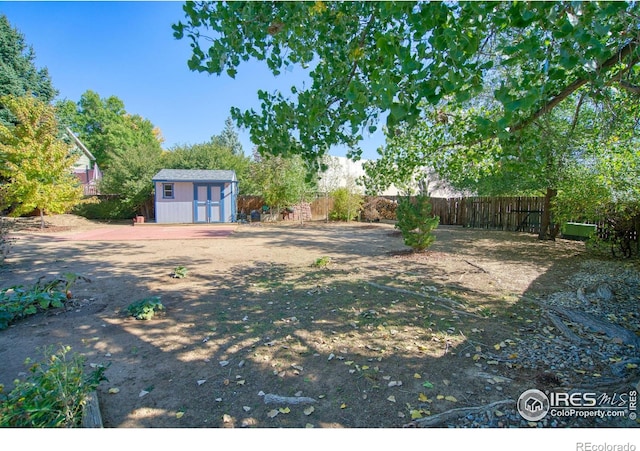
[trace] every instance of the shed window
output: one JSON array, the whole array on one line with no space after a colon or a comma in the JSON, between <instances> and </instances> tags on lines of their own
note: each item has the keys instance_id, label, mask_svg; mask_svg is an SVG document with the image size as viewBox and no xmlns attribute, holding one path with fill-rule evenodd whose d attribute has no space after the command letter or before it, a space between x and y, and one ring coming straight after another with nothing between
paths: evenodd
<instances>
[{"instance_id":1,"label":"shed window","mask_svg":"<svg viewBox=\"0 0 640 451\"><path fill-rule=\"evenodd\" d=\"M173 199L174 197L174 184L170 183L164 183L163 186L163 199Z\"/></svg>"}]
</instances>

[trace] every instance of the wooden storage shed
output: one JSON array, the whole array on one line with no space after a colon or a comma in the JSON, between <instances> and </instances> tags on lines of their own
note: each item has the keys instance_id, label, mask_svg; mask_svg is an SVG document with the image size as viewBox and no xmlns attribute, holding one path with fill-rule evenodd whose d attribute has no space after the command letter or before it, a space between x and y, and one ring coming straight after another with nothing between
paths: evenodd
<instances>
[{"instance_id":1,"label":"wooden storage shed","mask_svg":"<svg viewBox=\"0 0 640 451\"><path fill-rule=\"evenodd\" d=\"M198 170L162 169L152 178L155 192L155 215L156 223L226 223L235 222L237 217L237 205L238 183L235 171L229 170Z\"/></svg>"}]
</instances>

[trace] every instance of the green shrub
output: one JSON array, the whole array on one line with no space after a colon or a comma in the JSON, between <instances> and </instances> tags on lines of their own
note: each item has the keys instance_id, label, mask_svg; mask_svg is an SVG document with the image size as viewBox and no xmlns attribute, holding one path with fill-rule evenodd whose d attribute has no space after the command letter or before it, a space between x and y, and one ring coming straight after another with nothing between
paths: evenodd
<instances>
[{"instance_id":1,"label":"green shrub","mask_svg":"<svg viewBox=\"0 0 640 451\"><path fill-rule=\"evenodd\" d=\"M331 258L327 256L323 256L315 260L312 266L318 268L323 268L327 267L330 263L331 262Z\"/></svg>"},{"instance_id":2,"label":"green shrub","mask_svg":"<svg viewBox=\"0 0 640 451\"><path fill-rule=\"evenodd\" d=\"M135 210L125 205L118 198L104 199L99 199L95 198L91 201L84 202L78 205L73 209L72 213L89 219L98 220L119 220L132 218L135 214Z\"/></svg>"},{"instance_id":3,"label":"green shrub","mask_svg":"<svg viewBox=\"0 0 640 451\"><path fill-rule=\"evenodd\" d=\"M0 384L0 427L26 427L37 428L80 427L82 423L82 414L90 393L96 389L101 382L107 380L104 375L106 366L98 366L87 375L84 371L85 358L76 353L71 354L69 346L62 346L55 354L50 347L44 351L44 361L32 364L29 358L24 364L29 364L29 375L23 380L14 381L15 388L10 393L4 394L4 387Z\"/></svg>"},{"instance_id":4,"label":"green shrub","mask_svg":"<svg viewBox=\"0 0 640 451\"><path fill-rule=\"evenodd\" d=\"M412 199L410 197L400 198L398 204L396 212L397 218L397 222L395 228L399 229L403 237L404 243L415 251L422 251L428 248L435 240L435 236L431 233L439 224L439 216L432 216L430 198L427 196L419 195Z\"/></svg>"},{"instance_id":5,"label":"green shrub","mask_svg":"<svg viewBox=\"0 0 640 451\"><path fill-rule=\"evenodd\" d=\"M171 276L174 278L184 278L186 277L188 273L188 269L182 265L178 265L180 266L175 267L173 272Z\"/></svg>"},{"instance_id":6,"label":"green shrub","mask_svg":"<svg viewBox=\"0 0 640 451\"><path fill-rule=\"evenodd\" d=\"M71 295L70 290L71 286L79 279L88 280L83 277L73 273L66 273L62 276L48 282L44 282L41 280L29 288L19 285L6 288L0 291L0 330L5 329L12 323L20 319L51 308L61 308Z\"/></svg>"},{"instance_id":7,"label":"green shrub","mask_svg":"<svg viewBox=\"0 0 640 451\"><path fill-rule=\"evenodd\" d=\"M164 310L164 306L160 301L159 297L155 296L155 297L146 298L132 303L128 306L127 310L129 314L139 320L148 320L152 319L157 311Z\"/></svg>"},{"instance_id":8,"label":"green shrub","mask_svg":"<svg viewBox=\"0 0 640 451\"><path fill-rule=\"evenodd\" d=\"M335 190L330 194L334 202L333 207L329 214L330 220L350 221L357 218L363 205L364 199L362 195L353 192L348 189L343 187Z\"/></svg>"}]
</instances>

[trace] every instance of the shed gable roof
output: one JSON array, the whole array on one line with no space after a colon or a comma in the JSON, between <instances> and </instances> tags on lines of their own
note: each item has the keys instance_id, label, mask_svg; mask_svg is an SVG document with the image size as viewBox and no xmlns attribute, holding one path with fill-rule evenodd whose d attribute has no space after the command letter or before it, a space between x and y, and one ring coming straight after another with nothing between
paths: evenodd
<instances>
[{"instance_id":1,"label":"shed gable roof","mask_svg":"<svg viewBox=\"0 0 640 451\"><path fill-rule=\"evenodd\" d=\"M161 169L152 179L152 181L164 181L207 182L218 182L222 181L229 182L237 181L235 171L231 170L197 170L175 169Z\"/></svg>"}]
</instances>

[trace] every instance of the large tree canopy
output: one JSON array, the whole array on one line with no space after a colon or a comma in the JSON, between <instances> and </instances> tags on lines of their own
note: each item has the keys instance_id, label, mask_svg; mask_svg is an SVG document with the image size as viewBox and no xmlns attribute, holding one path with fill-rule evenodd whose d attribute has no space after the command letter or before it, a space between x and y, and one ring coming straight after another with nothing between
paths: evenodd
<instances>
[{"instance_id":1,"label":"large tree canopy","mask_svg":"<svg viewBox=\"0 0 640 451\"><path fill-rule=\"evenodd\" d=\"M10 208L15 215L31 213L36 209L40 210L42 227L44 227L44 213L58 214L67 211L81 200L82 192L78 179L72 174L74 158L70 151L70 146L58 137L58 124L52 106L31 96L16 97L12 96L3 96L0 100L12 114L16 123L8 126L0 124L0 178L7 181L0 185L0 209Z\"/></svg>"},{"instance_id":2,"label":"large tree canopy","mask_svg":"<svg viewBox=\"0 0 640 451\"><path fill-rule=\"evenodd\" d=\"M57 113L61 123L71 128L87 146L96 158L98 164L108 169L112 160L132 149L143 147L151 147L160 152L162 139L160 131L147 119L135 114L130 114L126 111L124 102L116 96L101 98L97 92L87 90L76 104L68 99L57 103Z\"/></svg>"},{"instance_id":3,"label":"large tree canopy","mask_svg":"<svg viewBox=\"0 0 640 451\"><path fill-rule=\"evenodd\" d=\"M6 16L0 14L0 96L9 96L19 97L27 95L32 95L47 103L53 99L57 93L53 86L47 68L38 69L35 65L35 53L32 47L27 45L23 35L16 29L11 26ZM16 119L11 117L6 105L0 104L0 124L8 124Z\"/></svg>"},{"instance_id":4,"label":"large tree canopy","mask_svg":"<svg viewBox=\"0 0 640 451\"><path fill-rule=\"evenodd\" d=\"M176 38L189 37L193 52L188 64L192 70L235 76L243 61L254 59L264 61L275 75L290 67L309 67L312 82L307 86L293 86L289 93L259 91L261 111L232 109L232 115L239 125L250 128L252 139L260 151L301 154L309 161L317 161L332 145L345 144L353 148L352 156L360 155L358 144L366 133L374 131L380 118L387 114L386 124L391 133L402 122L414 123L426 108L441 105L444 101L467 102L487 95L500 106L493 117L481 116L468 118L478 139L505 135L523 128L550 111L579 88L587 85L596 90L603 86L613 84L631 91L639 91L640 36L638 8L635 2L317 2L187 2L184 6L186 21L173 25ZM496 70L502 75L497 82L491 76Z\"/></svg>"}]
</instances>

